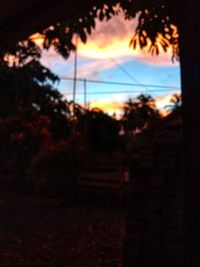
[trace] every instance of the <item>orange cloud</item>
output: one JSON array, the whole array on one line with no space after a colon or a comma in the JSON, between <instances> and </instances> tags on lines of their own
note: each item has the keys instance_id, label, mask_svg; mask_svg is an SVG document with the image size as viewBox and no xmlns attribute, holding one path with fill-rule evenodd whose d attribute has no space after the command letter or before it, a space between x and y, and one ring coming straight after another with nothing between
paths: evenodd
<instances>
[{"instance_id":1,"label":"orange cloud","mask_svg":"<svg viewBox=\"0 0 200 267\"><path fill-rule=\"evenodd\" d=\"M172 65L171 57L172 55L172 50L173 49L169 48L167 53L161 50L159 56L152 56L148 51L148 49L141 50L138 46L136 49L129 47L130 41L135 29L137 24L137 20L124 20L123 15L118 16L114 17L109 21L99 22L98 20L96 23L96 28L88 39L86 45L80 42L78 49L80 55L91 58L96 59L108 59L109 57L116 58L125 58L125 60L129 59L145 62L152 65L156 65L163 66Z\"/></svg>"},{"instance_id":2,"label":"orange cloud","mask_svg":"<svg viewBox=\"0 0 200 267\"><path fill-rule=\"evenodd\" d=\"M136 27L137 23L137 19L130 20L125 20L122 14L114 17L110 20L101 22L96 20L96 28L92 32L91 36L88 36L88 40L86 44L84 44L81 42L78 43L78 51L79 55L86 58L97 59L108 59L109 57L114 58L119 58L124 61L129 60L136 60L144 62L152 65L161 66L172 66L171 55L172 57L172 50L173 49L169 48L167 53L161 50L159 56L152 56L148 51L148 49L141 50L138 46L136 49L129 47L130 41ZM37 33L31 36L32 41L33 39L39 46L43 42L43 38L40 34ZM172 64L177 67L177 62L176 64Z\"/></svg>"},{"instance_id":3,"label":"orange cloud","mask_svg":"<svg viewBox=\"0 0 200 267\"><path fill-rule=\"evenodd\" d=\"M122 103L115 101L95 101L90 104L90 108L98 108L102 110L106 113L110 114L108 115L113 115L115 113L117 115L118 119L121 114L122 106L123 108L123 103Z\"/></svg>"},{"instance_id":4,"label":"orange cloud","mask_svg":"<svg viewBox=\"0 0 200 267\"><path fill-rule=\"evenodd\" d=\"M32 41L38 45L39 46L41 46L43 43L44 39L43 35L40 34L40 33L36 33L34 34L29 37L31 41Z\"/></svg>"}]
</instances>

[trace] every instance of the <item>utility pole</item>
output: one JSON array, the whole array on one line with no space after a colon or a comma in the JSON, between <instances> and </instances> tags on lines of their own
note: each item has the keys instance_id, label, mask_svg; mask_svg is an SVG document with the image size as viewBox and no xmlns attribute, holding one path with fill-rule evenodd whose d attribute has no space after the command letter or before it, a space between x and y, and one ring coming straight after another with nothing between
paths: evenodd
<instances>
[{"instance_id":1,"label":"utility pole","mask_svg":"<svg viewBox=\"0 0 200 267\"><path fill-rule=\"evenodd\" d=\"M86 79L84 79L84 104L85 112L83 113L85 113L84 128L85 134L87 130L87 88Z\"/></svg>"},{"instance_id":2,"label":"utility pole","mask_svg":"<svg viewBox=\"0 0 200 267\"><path fill-rule=\"evenodd\" d=\"M86 79L84 79L84 105L85 111L87 108L87 86Z\"/></svg>"},{"instance_id":3,"label":"utility pole","mask_svg":"<svg viewBox=\"0 0 200 267\"><path fill-rule=\"evenodd\" d=\"M74 59L74 72L73 87L73 132L75 132L75 109L76 95L76 91L77 75L77 58L78 42L78 36L76 33L75 40L75 46L76 46L75 50Z\"/></svg>"}]
</instances>

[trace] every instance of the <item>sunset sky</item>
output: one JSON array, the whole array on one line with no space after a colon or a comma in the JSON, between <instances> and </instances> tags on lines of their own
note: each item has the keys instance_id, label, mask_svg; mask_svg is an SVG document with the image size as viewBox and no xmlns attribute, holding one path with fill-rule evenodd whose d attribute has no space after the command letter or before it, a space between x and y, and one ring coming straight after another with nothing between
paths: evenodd
<instances>
[{"instance_id":1,"label":"sunset sky","mask_svg":"<svg viewBox=\"0 0 200 267\"><path fill-rule=\"evenodd\" d=\"M129 47L130 40L134 32L136 21L124 21L121 15L112 19L108 22L97 22L95 29L85 45L79 41L78 46L77 78L79 78L103 81L140 84L151 84L169 86L180 88L180 69L178 63L172 63L171 58L171 52L169 48L168 53L162 53L158 56L152 56L146 51L142 51L138 49L134 50ZM87 102L89 102L91 107L98 106L111 114L114 112L120 114L123 104L128 98L137 96L141 93L148 93L157 99L157 103L159 107L166 105L170 98L171 93L180 92L176 90L171 91L161 88L154 88L146 86L128 86L104 84L97 84L87 82L86 86L87 90ZM74 56L73 52L68 60L64 60L52 50L43 52L42 62L60 76L69 77L73 78L74 68ZM67 99L72 99L73 81L62 80L56 86ZM77 89L76 102L83 104L83 100L84 82L77 82ZM115 92L112 94L107 92ZM102 94L104 92L108 93Z\"/></svg>"}]
</instances>

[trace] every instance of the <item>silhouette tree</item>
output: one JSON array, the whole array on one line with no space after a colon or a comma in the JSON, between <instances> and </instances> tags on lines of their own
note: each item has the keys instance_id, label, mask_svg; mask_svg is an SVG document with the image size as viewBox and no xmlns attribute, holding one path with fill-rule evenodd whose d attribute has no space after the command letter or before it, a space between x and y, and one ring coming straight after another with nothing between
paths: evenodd
<instances>
[{"instance_id":1,"label":"silhouette tree","mask_svg":"<svg viewBox=\"0 0 200 267\"><path fill-rule=\"evenodd\" d=\"M77 127L78 130L85 135L89 148L96 152L101 151L107 151L116 150L119 140L119 125L118 121L117 121L102 111L98 109L94 109L87 112L78 118Z\"/></svg>"},{"instance_id":2,"label":"silhouette tree","mask_svg":"<svg viewBox=\"0 0 200 267\"><path fill-rule=\"evenodd\" d=\"M57 90L53 88L53 84L58 78L37 61L33 59L24 65L18 62L11 67L5 64L0 65L1 88L0 93L0 133L1 137L0 144L0 150L5 162L10 162L11 154L16 163L9 169L13 169L14 187L17 189L22 190L25 183L25 178L28 165L32 158L42 147L45 143L51 140L62 140L67 138L71 130L69 104Z\"/></svg>"},{"instance_id":3,"label":"silhouette tree","mask_svg":"<svg viewBox=\"0 0 200 267\"><path fill-rule=\"evenodd\" d=\"M141 132L145 129L147 128L155 121L159 118L159 113L157 109L156 108L154 99L149 95L145 95L141 94L135 99L129 99L125 104L124 110L124 114L122 119L125 123L124 127L126 131L132 133L137 132Z\"/></svg>"},{"instance_id":4,"label":"silhouette tree","mask_svg":"<svg viewBox=\"0 0 200 267\"><path fill-rule=\"evenodd\" d=\"M166 105L165 108L170 112L174 111L175 110L180 109L182 106L182 100L181 95L175 94L173 95L171 96L173 97L171 97L169 105Z\"/></svg>"},{"instance_id":5,"label":"silhouette tree","mask_svg":"<svg viewBox=\"0 0 200 267\"><path fill-rule=\"evenodd\" d=\"M0 117L2 118L10 116L20 118L23 120L30 121L38 115L43 115L49 117L50 121L49 128L53 138L63 138L68 135L71 127L70 118L69 104L57 90L53 88L53 83L59 79L48 69L41 65L38 61L33 60L22 66L21 65L10 67L5 65L0 67L1 85L2 89L0 91Z\"/></svg>"}]
</instances>

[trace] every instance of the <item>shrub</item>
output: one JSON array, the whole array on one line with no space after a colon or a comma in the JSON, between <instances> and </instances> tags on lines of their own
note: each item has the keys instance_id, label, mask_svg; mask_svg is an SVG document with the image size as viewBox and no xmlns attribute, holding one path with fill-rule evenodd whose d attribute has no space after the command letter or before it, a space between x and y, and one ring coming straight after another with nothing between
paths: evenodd
<instances>
[{"instance_id":1,"label":"shrub","mask_svg":"<svg viewBox=\"0 0 200 267\"><path fill-rule=\"evenodd\" d=\"M63 141L51 143L39 152L32 162L31 166L32 172L33 182L35 189L37 193L43 194L51 196L60 197L72 198L76 194L77 184L77 178L79 171L80 164L83 157L84 150L84 146L80 136L72 135L67 141Z\"/></svg>"}]
</instances>

